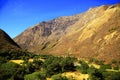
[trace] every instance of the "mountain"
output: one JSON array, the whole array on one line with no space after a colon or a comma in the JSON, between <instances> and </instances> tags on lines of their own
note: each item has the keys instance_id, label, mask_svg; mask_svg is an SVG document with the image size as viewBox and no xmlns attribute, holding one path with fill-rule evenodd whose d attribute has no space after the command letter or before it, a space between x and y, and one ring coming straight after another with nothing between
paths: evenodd
<instances>
[{"instance_id":1,"label":"mountain","mask_svg":"<svg viewBox=\"0 0 120 80\"><path fill-rule=\"evenodd\" d=\"M0 29L0 51L5 51L16 50L20 48L10 37L7 33Z\"/></svg>"},{"instance_id":2,"label":"mountain","mask_svg":"<svg viewBox=\"0 0 120 80\"><path fill-rule=\"evenodd\" d=\"M23 32L23 33L19 35L15 38L14 37L15 42L17 42L22 48L27 49L31 51L32 48L32 51L36 51L37 49L37 52L43 50L49 46L47 45L51 45L48 47L50 48L56 45L57 43L60 39L61 38L66 34L65 30L70 26L72 25L79 20L80 16L83 16L81 15L74 15L76 16L62 17L58 18L48 21L44 21L32 27L31 27Z\"/></svg>"},{"instance_id":3,"label":"mountain","mask_svg":"<svg viewBox=\"0 0 120 80\"><path fill-rule=\"evenodd\" d=\"M75 56L81 58L86 58L86 59L90 58L94 58L110 62L112 59L120 60L120 4L116 4L114 5L105 5L98 7L91 8L87 11L83 13L71 16L66 16L54 19L49 21L45 21L38 24L26 30L22 33L13 39L22 47L22 48L27 49L32 52L38 53L42 53L58 55L68 55Z\"/></svg>"}]
</instances>

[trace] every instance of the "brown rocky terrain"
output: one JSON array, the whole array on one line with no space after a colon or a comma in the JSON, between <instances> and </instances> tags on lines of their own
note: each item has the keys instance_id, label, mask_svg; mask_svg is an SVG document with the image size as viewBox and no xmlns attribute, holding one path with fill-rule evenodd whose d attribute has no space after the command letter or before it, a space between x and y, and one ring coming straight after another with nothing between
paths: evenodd
<instances>
[{"instance_id":1,"label":"brown rocky terrain","mask_svg":"<svg viewBox=\"0 0 120 80\"><path fill-rule=\"evenodd\" d=\"M15 50L20 48L9 36L7 33L0 29L0 53L2 51L6 51Z\"/></svg>"},{"instance_id":2,"label":"brown rocky terrain","mask_svg":"<svg viewBox=\"0 0 120 80\"><path fill-rule=\"evenodd\" d=\"M82 58L95 58L107 61L112 61L110 60L115 59L120 60L120 4L116 4L114 5L108 5L92 8L91 8L87 11L81 14L66 17L62 17L54 19L50 21L45 21L38 24L32 27L31 27L15 38L14 39L21 47L27 49L32 52L38 53L42 53L58 55L71 55Z\"/></svg>"}]
</instances>

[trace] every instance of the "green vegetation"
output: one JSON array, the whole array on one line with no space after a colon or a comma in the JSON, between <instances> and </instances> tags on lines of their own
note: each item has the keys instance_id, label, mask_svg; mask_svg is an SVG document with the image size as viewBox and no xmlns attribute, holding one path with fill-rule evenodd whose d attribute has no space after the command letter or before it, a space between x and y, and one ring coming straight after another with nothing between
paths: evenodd
<instances>
[{"instance_id":1,"label":"green vegetation","mask_svg":"<svg viewBox=\"0 0 120 80\"><path fill-rule=\"evenodd\" d=\"M114 28L109 29L110 34L111 33L117 30L118 29L114 27Z\"/></svg>"},{"instance_id":2,"label":"green vegetation","mask_svg":"<svg viewBox=\"0 0 120 80\"><path fill-rule=\"evenodd\" d=\"M63 73L68 72L75 72L83 74L88 74L89 76L88 80L118 80L120 79L120 75L119 66L117 65L112 66L109 64L104 64L103 61L95 60L97 59L92 59L88 62L87 62L83 60L79 60L76 58L68 56L66 57L58 57L50 55L31 55L33 54L26 52L22 52L22 51L20 52L8 52L0 53L0 80L47 80L45 79L50 78L50 80L76 80L72 78L74 77L69 77L65 75L62 75ZM20 64L14 63L9 60L23 60L24 62ZM97 68L93 65L89 65L91 64L95 63L94 64L98 63L100 66L100 68ZM30 60L31 58L31 62ZM85 80L84 78L83 80ZM114 61L113 62L114 64Z\"/></svg>"},{"instance_id":3,"label":"green vegetation","mask_svg":"<svg viewBox=\"0 0 120 80\"><path fill-rule=\"evenodd\" d=\"M24 80L45 80L46 78L45 79L45 74L43 74L39 72L34 72L34 73L26 75L25 74Z\"/></svg>"},{"instance_id":4,"label":"green vegetation","mask_svg":"<svg viewBox=\"0 0 120 80\"><path fill-rule=\"evenodd\" d=\"M56 74L58 75L54 75L50 78L52 78L52 80L70 80L65 76L60 75L62 74Z\"/></svg>"},{"instance_id":5,"label":"green vegetation","mask_svg":"<svg viewBox=\"0 0 120 80\"><path fill-rule=\"evenodd\" d=\"M69 57L64 58L62 57L57 57L51 56L45 60L42 67L43 67L43 68L48 76L52 76L50 75L61 73L67 71L74 71L75 69L74 65L74 61L77 59Z\"/></svg>"},{"instance_id":6,"label":"green vegetation","mask_svg":"<svg viewBox=\"0 0 120 80\"><path fill-rule=\"evenodd\" d=\"M90 58L89 61L89 63L94 63L99 65L103 65L104 61L102 60L98 60L94 58Z\"/></svg>"},{"instance_id":7,"label":"green vegetation","mask_svg":"<svg viewBox=\"0 0 120 80\"><path fill-rule=\"evenodd\" d=\"M79 66L78 66L75 68L81 72L81 73L86 74L87 74L87 70L89 69L89 65L85 62L80 60L80 61L77 62L81 65Z\"/></svg>"}]
</instances>

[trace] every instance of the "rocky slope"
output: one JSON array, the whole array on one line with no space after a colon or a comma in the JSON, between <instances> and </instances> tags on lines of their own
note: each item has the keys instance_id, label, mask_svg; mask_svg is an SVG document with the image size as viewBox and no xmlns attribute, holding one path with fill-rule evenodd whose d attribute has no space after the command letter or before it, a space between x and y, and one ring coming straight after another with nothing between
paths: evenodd
<instances>
[{"instance_id":1,"label":"rocky slope","mask_svg":"<svg viewBox=\"0 0 120 80\"><path fill-rule=\"evenodd\" d=\"M44 21L32 27L31 27L23 32L23 33L16 37L14 40L23 48L30 50L33 48L37 47L40 49L35 48L38 50L42 50L47 47L48 44L52 44L51 47L56 44L57 41L66 34L65 30L70 26L74 24L74 23L80 19L78 18L82 15L76 15L74 16L62 17L54 19L50 21Z\"/></svg>"},{"instance_id":2,"label":"rocky slope","mask_svg":"<svg viewBox=\"0 0 120 80\"><path fill-rule=\"evenodd\" d=\"M20 46L29 50L30 51L38 53L48 53L56 55L71 55L83 58L92 58L92 57L100 59L107 61L109 61L113 59L120 59L120 4L116 4L114 5L108 5L92 8L90 8L87 12L80 14L72 16L56 18L56 19L50 21L42 22L28 29L14 39Z\"/></svg>"},{"instance_id":3,"label":"rocky slope","mask_svg":"<svg viewBox=\"0 0 120 80\"><path fill-rule=\"evenodd\" d=\"M15 50L20 48L9 36L7 33L0 29L0 53L2 51L6 51Z\"/></svg>"}]
</instances>

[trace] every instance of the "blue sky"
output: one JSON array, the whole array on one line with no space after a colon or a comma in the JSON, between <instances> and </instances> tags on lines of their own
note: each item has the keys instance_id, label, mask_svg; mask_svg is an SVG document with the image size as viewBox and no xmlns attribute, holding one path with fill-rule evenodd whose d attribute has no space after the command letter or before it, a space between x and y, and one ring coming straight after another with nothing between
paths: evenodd
<instances>
[{"instance_id":1,"label":"blue sky","mask_svg":"<svg viewBox=\"0 0 120 80\"><path fill-rule=\"evenodd\" d=\"M103 5L108 4L114 4L120 2L120 0L0 0L0 28L7 32L12 38L13 38L22 32L29 27L34 25L42 21L50 20L57 17L63 16L67 16L77 14L83 12L87 10L91 7Z\"/></svg>"}]
</instances>

